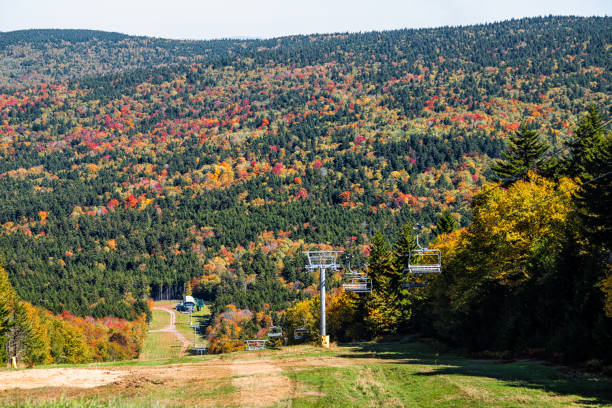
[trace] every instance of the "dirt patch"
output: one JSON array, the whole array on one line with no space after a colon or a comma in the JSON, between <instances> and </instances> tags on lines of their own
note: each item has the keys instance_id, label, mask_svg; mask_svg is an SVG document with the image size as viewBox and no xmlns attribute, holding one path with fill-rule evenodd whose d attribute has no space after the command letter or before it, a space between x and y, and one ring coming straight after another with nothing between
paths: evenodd
<instances>
[{"instance_id":1,"label":"dirt patch","mask_svg":"<svg viewBox=\"0 0 612 408\"><path fill-rule=\"evenodd\" d=\"M156 378L148 378L144 376L140 375L133 375L126 376L122 379L113 383L112 385L119 386L126 389L142 388L146 385L151 384L159 385L164 384L167 380Z\"/></svg>"},{"instance_id":2,"label":"dirt patch","mask_svg":"<svg viewBox=\"0 0 612 408\"><path fill-rule=\"evenodd\" d=\"M306 369L312 367L339 367L353 364L366 363L370 359L347 359L330 357L318 358L317 357L277 360L272 359L256 360L236 360L225 362L215 361L191 364L180 364L160 366L138 367L90 368L59 368L10 371L0 371L0 391L15 389L56 388L80 388L84 389L110 385L120 388L138 388L148 384L181 383L232 376L232 382L240 390L244 405L253 405L258 406L271 405L282 399L294 396L295 388L291 381L282 373L284 369ZM248 399L247 395L255 396Z\"/></svg>"},{"instance_id":3,"label":"dirt patch","mask_svg":"<svg viewBox=\"0 0 612 408\"><path fill-rule=\"evenodd\" d=\"M239 395L239 401L240 406L258 407L269 406L275 404L284 399L295 397L295 388L290 379L282 374L282 369L271 362L254 362L236 361L231 365L232 373L232 384L237 388Z\"/></svg>"},{"instance_id":4,"label":"dirt patch","mask_svg":"<svg viewBox=\"0 0 612 408\"><path fill-rule=\"evenodd\" d=\"M122 377L126 375L126 371L103 369L67 368L56 368L52 369L39 369L29 370L7 371L0 372L0 390L3 391L16 388L25 389L31 389L45 387L63 387L92 388L107 385L119 381Z\"/></svg>"},{"instance_id":5,"label":"dirt patch","mask_svg":"<svg viewBox=\"0 0 612 408\"><path fill-rule=\"evenodd\" d=\"M0 371L0 391L15 389L54 388L91 388L109 385L121 388L138 388L148 384L163 384L170 381L177 380L185 382L191 379L207 379L228 376L229 370L228 364L180 364L163 366L141 367L117 367L112 369L104 368L59 368L10 371Z\"/></svg>"}]
</instances>

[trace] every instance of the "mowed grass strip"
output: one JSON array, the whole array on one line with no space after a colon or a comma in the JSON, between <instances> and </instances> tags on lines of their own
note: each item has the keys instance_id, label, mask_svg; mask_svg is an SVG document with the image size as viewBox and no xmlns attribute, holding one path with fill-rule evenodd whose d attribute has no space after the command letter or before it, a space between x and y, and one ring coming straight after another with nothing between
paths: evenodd
<instances>
[{"instance_id":1,"label":"mowed grass strip","mask_svg":"<svg viewBox=\"0 0 612 408\"><path fill-rule=\"evenodd\" d=\"M202 327L196 335L198 346L208 345L208 342L202 333L205 333L205 327L208 323L210 315L210 310L208 306L206 306L199 311L194 312L190 321L190 317L188 313L180 313L175 310L176 320L176 329L191 342L193 342L194 336L194 330L190 326L195 326L200 325Z\"/></svg>"},{"instance_id":2,"label":"mowed grass strip","mask_svg":"<svg viewBox=\"0 0 612 408\"><path fill-rule=\"evenodd\" d=\"M152 310L152 319L148 329L152 330L156 330L163 329L169 326L170 322L170 315L167 311L161 310Z\"/></svg>"},{"instance_id":3,"label":"mowed grass strip","mask_svg":"<svg viewBox=\"0 0 612 408\"><path fill-rule=\"evenodd\" d=\"M574 407L589 405L604 407L609 405L595 397L588 397L578 394L560 394L537 387L526 387L517 383L484 377L474 377L456 374L450 375L438 375L427 366L421 366L367 365L359 365L349 367L318 368L301 370L296 368L289 376L292 380L304 385L302 395L288 401L293 407L370 407L374 406L391 407Z\"/></svg>"},{"instance_id":4,"label":"mowed grass strip","mask_svg":"<svg viewBox=\"0 0 612 408\"><path fill-rule=\"evenodd\" d=\"M140 358L142 360L175 359L179 357L183 344L176 336L174 333L166 332L149 332L145 341L144 346Z\"/></svg>"},{"instance_id":5,"label":"mowed grass strip","mask_svg":"<svg viewBox=\"0 0 612 408\"><path fill-rule=\"evenodd\" d=\"M285 401L295 407L370 407L375 406L394 407L545 407L612 406L612 380L574 373L537 362L525 361L502 363L494 361L472 360L450 356L441 358L422 344L367 345L362 348L351 347L350 352L339 354L347 358L355 358L355 365L310 368L297 366L287 369L287 375L295 382L301 385L301 396ZM360 358L368 358L367 364Z\"/></svg>"}]
</instances>

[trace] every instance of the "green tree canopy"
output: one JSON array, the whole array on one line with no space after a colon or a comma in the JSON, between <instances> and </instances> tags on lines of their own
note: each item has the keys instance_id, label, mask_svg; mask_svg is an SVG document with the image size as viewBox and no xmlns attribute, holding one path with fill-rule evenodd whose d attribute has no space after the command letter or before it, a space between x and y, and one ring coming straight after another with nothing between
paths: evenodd
<instances>
[{"instance_id":1,"label":"green tree canopy","mask_svg":"<svg viewBox=\"0 0 612 408\"><path fill-rule=\"evenodd\" d=\"M591 105L588 112L580 121L575 131L575 135L568 143L570 149L570 157L564 161L563 169L566 175L579 178L584 184L577 195L578 212L582 221L581 226L586 230L588 235L605 244L608 249L612 247L612 190L612 134L607 133L601 116L597 108Z\"/></svg>"},{"instance_id":2,"label":"green tree canopy","mask_svg":"<svg viewBox=\"0 0 612 408\"><path fill-rule=\"evenodd\" d=\"M447 233L454 231L458 227L458 223L454 216L452 215L451 211L447 209L442 213L437 222L435 231L436 235Z\"/></svg>"},{"instance_id":3,"label":"green tree canopy","mask_svg":"<svg viewBox=\"0 0 612 408\"><path fill-rule=\"evenodd\" d=\"M594 175L593 171L602 170L596 168L603 158L602 153L606 143L605 128L599 111L594 105L590 105L589 109L585 116L580 120L577 127L574 131L575 135L567 144L570 149L570 157L564 161L564 171L567 176L574 177L589 178Z\"/></svg>"},{"instance_id":4,"label":"green tree canopy","mask_svg":"<svg viewBox=\"0 0 612 408\"><path fill-rule=\"evenodd\" d=\"M547 160L542 156L549 148L547 144L540 141L537 131L530 129L523 123L515 134L509 137L509 146L507 151L503 154L504 158L493 166L491 168L498 180L503 181L506 186L512 185L516 180L527 180L529 169L539 174L547 166Z\"/></svg>"}]
</instances>

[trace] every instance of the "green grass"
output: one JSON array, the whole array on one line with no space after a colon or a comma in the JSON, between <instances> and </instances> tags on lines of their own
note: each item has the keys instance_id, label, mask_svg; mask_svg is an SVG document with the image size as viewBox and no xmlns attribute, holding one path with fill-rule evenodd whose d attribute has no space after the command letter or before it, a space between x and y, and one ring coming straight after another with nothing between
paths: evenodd
<instances>
[{"instance_id":1,"label":"green grass","mask_svg":"<svg viewBox=\"0 0 612 408\"><path fill-rule=\"evenodd\" d=\"M62 399L64 400L40 403L28 402L22 402L3 405L3 407L10 408L89 408L128 408L139 407L140 405L115 400L109 401L101 401L97 399Z\"/></svg>"},{"instance_id":2,"label":"green grass","mask_svg":"<svg viewBox=\"0 0 612 408\"><path fill-rule=\"evenodd\" d=\"M69 398L65 395L53 397L59 401L33 405L25 401L37 394L24 390L0 393L0 406L27 407L31 406L56 407L68 407L197 406L239 407L241 390L236 388L231 364L255 363L259 360L265 365L276 365L282 369L281 374L289 378L293 390L272 406L281 407L540 407L597 407L612 406L612 379L594 376L534 361L503 362L490 360L472 360L450 353L439 355L427 346L419 343L367 343L344 345L327 350L308 345L256 352L240 352L223 355L178 357L169 346L173 343L156 336L169 333L151 333L145 350L151 361L127 362L103 365L159 365L183 362L202 364L203 372L216 372L215 376L208 378L177 378L177 382L158 384L147 383L140 388L127 391L109 386L108 391L101 392L92 390L91 395ZM255 381L265 383L266 376L255 372L253 376ZM5 405L2 401L15 404L17 400L22 405ZM257 394L258 388L256 384L251 393Z\"/></svg>"},{"instance_id":3,"label":"green grass","mask_svg":"<svg viewBox=\"0 0 612 408\"><path fill-rule=\"evenodd\" d=\"M356 364L345 367L293 368L288 374L291 379L315 392L316 396L295 398L288 401L295 407L368 407L375 405L394 407L543 407L588 406L612 406L612 380L569 372L537 362L523 361L505 364L493 361L470 360L450 355L438 357L424 346L419 344L391 345L376 344L354 348L343 355L347 358L372 358L377 361L364 363L357 360Z\"/></svg>"},{"instance_id":4,"label":"green grass","mask_svg":"<svg viewBox=\"0 0 612 408\"><path fill-rule=\"evenodd\" d=\"M170 322L170 315L168 312L161 310L152 310L152 319L148 329L155 330L162 329L169 326Z\"/></svg>"},{"instance_id":5,"label":"green grass","mask_svg":"<svg viewBox=\"0 0 612 408\"><path fill-rule=\"evenodd\" d=\"M154 332L149 334L148 332L140 358L142 360L174 359L179 357L182 349L182 343L173 333L165 332Z\"/></svg>"},{"instance_id":6,"label":"green grass","mask_svg":"<svg viewBox=\"0 0 612 408\"><path fill-rule=\"evenodd\" d=\"M148 332L139 360L146 360L175 359L179 357L182 347L182 343L173 333L163 332ZM170 323L170 315L167 311L161 310L153 310L153 315L152 320L149 326L149 330L156 330L168 327Z\"/></svg>"},{"instance_id":7,"label":"green grass","mask_svg":"<svg viewBox=\"0 0 612 408\"><path fill-rule=\"evenodd\" d=\"M156 306L167 306L174 307L180 301L176 300L158 300L160 301L155 301L154 304Z\"/></svg>"},{"instance_id":8,"label":"green grass","mask_svg":"<svg viewBox=\"0 0 612 408\"><path fill-rule=\"evenodd\" d=\"M186 313L180 313L175 311L176 319L176 327L178 331L190 341L193 341L194 334L191 325L199 325L204 327L208 324L210 317L210 310L208 306L206 306L199 311L193 313L192 318L192 324L190 324L190 316ZM198 346L204 345L208 345L208 342L203 334L206 331L202 328L197 335L197 342Z\"/></svg>"},{"instance_id":9,"label":"green grass","mask_svg":"<svg viewBox=\"0 0 612 408\"><path fill-rule=\"evenodd\" d=\"M204 327L208 324L210 317L210 310L207 305L199 311L194 312L192 315L191 324L189 314L179 312L174 310L176 318L176 329L188 340L192 342L194 337L194 333L191 325L200 325ZM161 310L153 310L153 317L149 327L150 330L156 330L168 327L170 320L170 316L168 312ZM198 346L207 346L208 342L205 336L205 330L204 328L197 333L196 337ZM173 309L176 305L177 301L172 300L155 301L154 306L161 306Z\"/></svg>"}]
</instances>

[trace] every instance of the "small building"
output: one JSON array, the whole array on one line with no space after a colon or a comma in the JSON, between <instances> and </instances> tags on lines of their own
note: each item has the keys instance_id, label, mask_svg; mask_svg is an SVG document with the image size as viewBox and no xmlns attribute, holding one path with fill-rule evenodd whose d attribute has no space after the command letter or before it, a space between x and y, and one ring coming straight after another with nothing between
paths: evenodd
<instances>
[{"instance_id":1,"label":"small building","mask_svg":"<svg viewBox=\"0 0 612 408\"><path fill-rule=\"evenodd\" d=\"M182 305L183 305L183 311L188 312L186 313L194 312L196 307L196 303L195 299L191 296L190 297L189 295L184 297Z\"/></svg>"}]
</instances>

